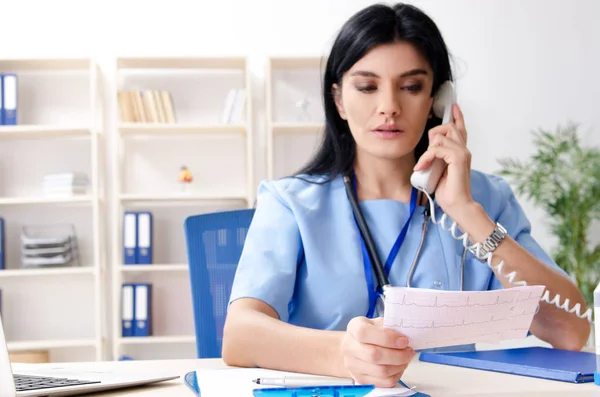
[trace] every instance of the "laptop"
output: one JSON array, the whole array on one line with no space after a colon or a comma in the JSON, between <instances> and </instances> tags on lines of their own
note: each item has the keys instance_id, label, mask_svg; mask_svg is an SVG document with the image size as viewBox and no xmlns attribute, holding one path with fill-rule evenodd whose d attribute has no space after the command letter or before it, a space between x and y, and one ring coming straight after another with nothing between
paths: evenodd
<instances>
[{"instance_id":1,"label":"laptop","mask_svg":"<svg viewBox=\"0 0 600 397\"><path fill-rule=\"evenodd\" d=\"M176 379L179 375L154 375L146 373L142 374L122 373L106 371L100 371L92 369L75 371L68 368L52 368L44 369L35 365L25 365L26 370L21 370L13 374L2 325L2 321L0 316L0 397L44 397L49 396L53 397L75 395L142 385Z\"/></svg>"}]
</instances>

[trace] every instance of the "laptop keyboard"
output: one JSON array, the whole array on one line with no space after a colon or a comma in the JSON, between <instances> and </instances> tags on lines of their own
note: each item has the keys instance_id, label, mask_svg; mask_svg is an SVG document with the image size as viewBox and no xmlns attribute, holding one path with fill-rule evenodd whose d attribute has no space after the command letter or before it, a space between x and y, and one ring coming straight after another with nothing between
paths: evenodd
<instances>
[{"instance_id":1,"label":"laptop keyboard","mask_svg":"<svg viewBox=\"0 0 600 397\"><path fill-rule=\"evenodd\" d=\"M75 379L48 377L17 375L13 375L16 387L16 391L26 391L68 386L82 385L89 384L100 383L100 381L90 381Z\"/></svg>"}]
</instances>

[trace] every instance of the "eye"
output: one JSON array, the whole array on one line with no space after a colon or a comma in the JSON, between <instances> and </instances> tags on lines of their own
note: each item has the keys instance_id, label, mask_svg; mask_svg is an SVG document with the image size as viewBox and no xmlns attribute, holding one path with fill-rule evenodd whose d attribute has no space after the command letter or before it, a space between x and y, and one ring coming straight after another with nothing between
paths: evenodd
<instances>
[{"instance_id":1,"label":"eye","mask_svg":"<svg viewBox=\"0 0 600 397\"><path fill-rule=\"evenodd\" d=\"M370 85L362 85L356 86L356 89L361 92L365 92L368 93L372 92L376 90L376 86L372 84L368 84Z\"/></svg>"},{"instance_id":2,"label":"eye","mask_svg":"<svg viewBox=\"0 0 600 397\"><path fill-rule=\"evenodd\" d=\"M402 90L405 90L414 93L420 92L422 89L422 85L420 84L414 84L410 85L402 87Z\"/></svg>"}]
</instances>

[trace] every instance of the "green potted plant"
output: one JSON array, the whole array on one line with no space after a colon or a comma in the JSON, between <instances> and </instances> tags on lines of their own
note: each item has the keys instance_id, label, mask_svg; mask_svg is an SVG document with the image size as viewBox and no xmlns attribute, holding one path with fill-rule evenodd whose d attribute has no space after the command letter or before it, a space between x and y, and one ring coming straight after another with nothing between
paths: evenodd
<instances>
[{"instance_id":1,"label":"green potted plant","mask_svg":"<svg viewBox=\"0 0 600 397\"><path fill-rule=\"evenodd\" d=\"M593 245L590 240L591 226L594 221L600 220L600 148L583 146L578 131L579 125L570 122L563 126L558 126L554 132L546 131L541 128L533 132L536 151L530 158L524 161L509 157L499 159L500 169L497 174L505 177L514 188L516 193L544 209L547 215L547 223L552 233L557 239L557 243L549 252L558 265L572 277L582 292L588 306L593 308L593 292L600 279L600 244Z\"/></svg>"}]
</instances>

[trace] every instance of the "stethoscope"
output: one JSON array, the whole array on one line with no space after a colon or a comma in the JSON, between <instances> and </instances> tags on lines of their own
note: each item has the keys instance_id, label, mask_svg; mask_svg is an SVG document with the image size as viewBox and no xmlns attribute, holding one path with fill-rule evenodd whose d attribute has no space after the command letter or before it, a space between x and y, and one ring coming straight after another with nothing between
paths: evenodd
<instances>
[{"instance_id":1,"label":"stethoscope","mask_svg":"<svg viewBox=\"0 0 600 397\"><path fill-rule=\"evenodd\" d=\"M377 281L384 294L391 286L383 265L376 249L375 244L365 219L359 205L358 200L354 193L350 175L344 175L344 183L346 192L360 232L364 241L372 266ZM407 276L406 287L411 288L411 284L417 264L419 260L427 231L430 215L428 206L425 207L425 220L423 224L420 242ZM460 279L460 291L463 291L464 285L464 272L466 257L466 249L463 249L461 264ZM378 304L383 306L382 295L378 300ZM379 306L379 310L382 310L381 306Z\"/></svg>"}]
</instances>

